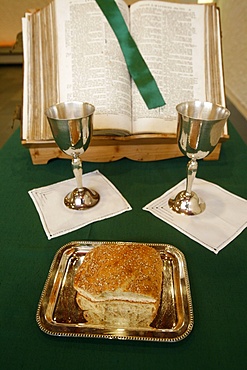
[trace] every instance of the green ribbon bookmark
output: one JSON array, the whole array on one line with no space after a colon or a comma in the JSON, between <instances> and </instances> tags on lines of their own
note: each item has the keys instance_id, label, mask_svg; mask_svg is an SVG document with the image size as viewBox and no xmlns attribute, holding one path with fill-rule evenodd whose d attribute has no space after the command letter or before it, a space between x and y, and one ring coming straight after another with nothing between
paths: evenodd
<instances>
[{"instance_id":1,"label":"green ribbon bookmark","mask_svg":"<svg viewBox=\"0 0 247 370\"><path fill-rule=\"evenodd\" d=\"M124 56L129 72L141 94L148 108L151 109L163 106L166 104L154 79L135 42L130 34L124 19L115 1L113 0L95 0L101 9L113 30L118 40Z\"/></svg>"}]
</instances>

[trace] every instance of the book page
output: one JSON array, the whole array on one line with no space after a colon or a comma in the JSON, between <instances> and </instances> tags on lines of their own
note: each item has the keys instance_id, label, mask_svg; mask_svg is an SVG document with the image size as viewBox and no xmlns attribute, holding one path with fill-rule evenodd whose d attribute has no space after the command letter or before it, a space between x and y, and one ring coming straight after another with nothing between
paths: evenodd
<instances>
[{"instance_id":1,"label":"book page","mask_svg":"<svg viewBox=\"0 0 247 370\"><path fill-rule=\"evenodd\" d=\"M207 25L205 35L206 41L205 46L205 51L207 55L205 59L206 61L206 70L207 100L211 101L224 106L225 104L224 84L223 73L223 66L221 44L221 37L218 36L221 34L220 26L219 9L212 6L206 7L205 20Z\"/></svg>"},{"instance_id":2,"label":"book page","mask_svg":"<svg viewBox=\"0 0 247 370\"><path fill-rule=\"evenodd\" d=\"M42 107L44 111L50 106L57 102L58 102L59 91L58 90L58 73L56 60L57 50L57 41L56 36L57 36L54 16L53 3L51 3L40 12L41 21L40 24L40 35L42 47L42 77L41 86L43 85L42 103ZM50 127L48 123L47 118L42 111L41 117L44 121L41 127L41 138L53 138Z\"/></svg>"},{"instance_id":3,"label":"book page","mask_svg":"<svg viewBox=\"0 0 247 370\"><path fill-rule=\"evenodd\" d=\"M52 13L52 3L40 11L35 11L32 13L26 13L22 21L24 64L23 102L22 135L22 139L30 142L42 140L52 140L53 138L47 119L45 115L45 110L51 105L58 102L57 77L57 73L55 31Z\"/></svg>"},{"instance_id":4,"label":"book page","mask_svg":"<svg viewBox=\"0 0 247 370\"><path fill-rule=\"evenodd\" d=\"M40 34L40 12L36 12L31 15L30 20L30 31L29 35L31 44L29 66L29 75L28 77L30 82L28 112L29 116L28 127L28 139L31 138L38 141L41 136L42 138L43 122L42 112L43 104L43 94L44 88L43 81L42 54L43 56L42 44ZM33 124L29 125L30 121Z\"/></svg>"},{"instance_id":5,"label":"book page","mask_svg":"<svg viewBox=\"0 0 247 370\"><path fill-rule=\"evenodd\" d=\"M28 125L29 117L28 113L29 113L28 107L29 103L29 94L30 84L28 79L29 73L29 62L28 64L27 62L23 64L23 101L22 122L22 139L26 141L27 137ZM25 14L25 17L22 18L22 28L23 50L23 57L26 62L29 58L30 52L29 50L29 46L30 40L29 41L28 22L29 14Z\"/></svg>"},{"instance_id":6,"label":"book page","mask_svg":"<svg viewBox=\"0 0 247 370\"><path fill-rule=\"evenodd\" d=\"M206 24L205 35L206 40L205 45L205 50L206 56L205 60L206 64L205 66L206 70L206 100L225 106L226 105L225 96L224 86L223 69L222 50L221 45L221 37L220 18L219 9L214 6L206 7L205 20ZM224 128L224 135L228 135L227 121Z\"/></svg>"},{"instance_id":7,"label":"book page","mask_svg":"<svg viewBox=\"0 0 247 370\"><path fill-rule=\"evenodd\" d=\"M39 15L30 13L26 13L24 18L22 19L23 39L23 53L24 61L23 98L22 134L22 140L28 140L31 138L36 139L40 137L41 123L39 119L40 115L41 98L42 92L42 87L40 83L41 70L40 66L41 60L38 56L40 55L41 47L39 35ZM37 38L33 36L37 34Z\"/></svg>"},{"instance_id":8,"label":"book page","mask_svg":"<svg viewBox=\"0 0 247 370\"><path fill-rule=\"evenodd\" d=\"M176 105L183 101L196 99L205 100L205 73L204 32L204 18L205 6L201 5L181 4L170 3L161 1L144 1L135 3L131 7L131 32L149 68L155 79L166 102L164 107L148 111L134 83L132 86L133 126L133 133L140 132L176 133L177 121Z\"/></svg>"},{"instance_id":9,"label":"book page","mask_svg":"<svg viewBox=\"0 0 247 370\"><path fill-rule=\"evenodd\" d=\"M94 105L96 109L94 117L94 130L103 130L105 131L114 129L131 131L131 103L130 78L123 55L116 37L101 10L94 0L76 0L72 1L64 0L55 0L56 19L58 36L58 56L60 91L60 101L65 101L78 100L88 102ZM124 2L121 2L120 6L127 24L129 15L128 8Z\"/></svg>"}]
</instances>

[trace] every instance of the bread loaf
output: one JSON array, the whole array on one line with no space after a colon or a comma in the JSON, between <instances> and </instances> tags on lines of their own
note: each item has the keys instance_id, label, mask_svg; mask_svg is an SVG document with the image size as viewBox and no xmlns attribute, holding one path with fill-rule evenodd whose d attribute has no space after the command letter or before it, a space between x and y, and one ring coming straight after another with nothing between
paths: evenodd
<instances>
[{"instance_id":1,"label":"bread loaf","mask_svg":"<svg viewBox=\"0 0 247 370\"><path fill-rule=\"evenodd\" d=\"M107 244L96 247L87 253L82 264L75 275L74 282L74 287L77 291L76 300L79 306L83 311L84 316L87 321L92 324L100 324L127 327L138 327L149 326L155 318L159 307L161 294L163 265L160 255L154 248L141 244Z\"/></svg>"}]
</instances>

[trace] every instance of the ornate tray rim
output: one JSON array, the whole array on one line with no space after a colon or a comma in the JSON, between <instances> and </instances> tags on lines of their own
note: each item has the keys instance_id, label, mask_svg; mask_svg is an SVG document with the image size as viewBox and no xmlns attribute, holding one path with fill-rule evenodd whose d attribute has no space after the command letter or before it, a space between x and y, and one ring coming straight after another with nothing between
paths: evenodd
<instances>
[{"instance_id":1,"label":"ornate tray rim","mask_svg":"<svg viewBox=\"0 0 247 370\"><path fill-rule=\"evenodd\" d=\"M187 266L184 254L177 248L169 244L154 243L106 241L73 241L61 247L56 253L51 264L40 298L36 314L36 321L40 329L45 333L52 336L67 337L101 338L107 339L128 340L150 341L167 342L177 342L186 338L192 330L194 325L194 321L192 301ZM120 329L122 328L104 328L96 326L79 324L73 331L66 331L66 324L50 324L46 318L46 310L48 306L45 301L50 294L54 286L54 283L60 262L64 254L68 250L74 247L89 247L88 251L94 247L103 244L129 244L133 245L138 244L148 245L162 251L166 250L167 252L175 254L179 264L182 269L182 279L179 279L183 289L182 298L186 300L186 308L184 305L183 309L186 313L188 321L182 329L182 333L171 337L167 333L167 329L143 328L140 329L136 328ZM110 333L115 330L120 330L121 334L112 334ZM59 331L52 328L60 327ZM158 332L157 336L154 335ZM128 334L122 334L126 332Z\"/></svg>"}]
</instances>

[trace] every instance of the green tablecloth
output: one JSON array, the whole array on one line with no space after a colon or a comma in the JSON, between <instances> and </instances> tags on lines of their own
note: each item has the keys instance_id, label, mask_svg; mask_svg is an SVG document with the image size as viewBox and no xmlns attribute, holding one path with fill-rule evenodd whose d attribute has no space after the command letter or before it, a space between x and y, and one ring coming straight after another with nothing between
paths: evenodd
<instances>
[{"instance_id":1,"label":"green tablecloth","mask_svg":"<svg viewBox=\"0 0 247 370\"><path fill-rule=\"evenodd\" d=\"M33 166L28 150L21 146L17 131L0 152L1 174L1 245L0 252L1 270L1 317L0 322L1 350L0 369L108 369L149 369L155 368L168 369L246 369L247 352L246 339L247 321L246 317L247 299L246 289L247 267L247 259L246 230L217 255L211 252L147 212L142 211L142 207L180 181L185 175L187 158L180 158L157 162L141 163L125 159L112 163L84 163L84 173L98 169L117 187L132 206L133 210L113 218L94 223L76 231L48 241L33 203L27 191L72 177L70 163L66 160L54 160L45 165ZM53 258L58 248L73 240L99 240L153 242L173 244L184 253L187 261L191 287L195 323L192 333L183 341L175 343L145 342L79 338L64 338L48 336L38 329L35 319L38 302ZM230 124L230 140L223 145L220 161L199 162L198 177L211 181L242 197L247 198L247 165L246 146Z\"/></svg>"}]
</instances>

